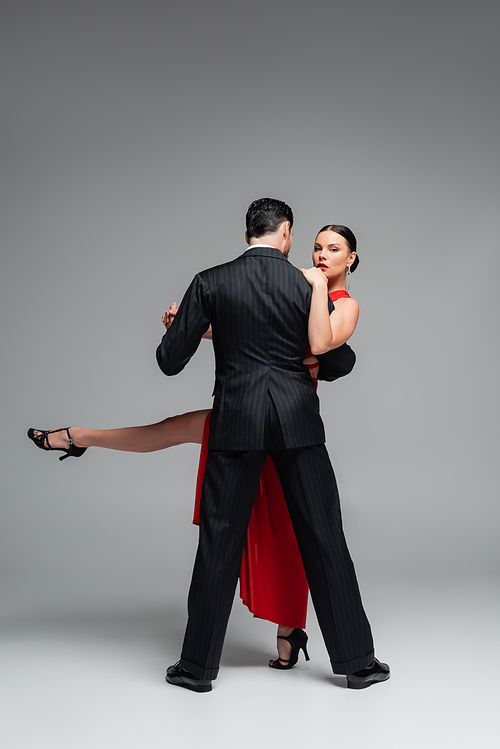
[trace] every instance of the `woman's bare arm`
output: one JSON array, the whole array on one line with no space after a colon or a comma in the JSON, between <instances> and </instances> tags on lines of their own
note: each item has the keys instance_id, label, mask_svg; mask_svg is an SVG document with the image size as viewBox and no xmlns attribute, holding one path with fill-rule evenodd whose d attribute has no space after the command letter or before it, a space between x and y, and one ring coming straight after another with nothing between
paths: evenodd
<instances>
[{"instance_id":1,"label":"woman's bare arm","mask_svg":"<svg viewBox=\"0 0 500 749\"><path fill-rule=\"evenodd\" d=\"M328 308L328 290L327 281L322 271L316 268L301 269L304 276L312 287L312 294L308 328L309 344L313 355L322 354L340 346L347 341L355 330L359 314L359 308L357 302L350 298L342 298L335 302L336 308L330 315Z\"/></svg>"}]
</instances>

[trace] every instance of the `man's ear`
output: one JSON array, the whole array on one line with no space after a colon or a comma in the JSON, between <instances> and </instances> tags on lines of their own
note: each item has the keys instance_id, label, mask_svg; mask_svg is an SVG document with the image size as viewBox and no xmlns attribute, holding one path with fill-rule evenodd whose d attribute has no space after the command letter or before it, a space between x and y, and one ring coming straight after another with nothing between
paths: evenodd
<instances>
[{"instance_id":1,"label":"man's ear","mask_svg":"<svg viewBox=\"0 0 500 749\"><path fill-rule=\"evenodd\" d=\"M249 243L248 234L246 230L245 232L245 240L248 245Z\"/></svg>"}]
</instances>

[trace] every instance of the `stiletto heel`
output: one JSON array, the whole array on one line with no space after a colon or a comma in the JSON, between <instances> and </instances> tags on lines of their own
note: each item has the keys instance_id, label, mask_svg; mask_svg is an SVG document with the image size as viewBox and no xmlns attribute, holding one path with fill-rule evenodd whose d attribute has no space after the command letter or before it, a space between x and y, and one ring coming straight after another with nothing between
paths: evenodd
<instances>
[{"instance_id":1,"label":"stiletto heel","mask_svg":"<svg viewBox=\"0 0 500 749\"><path fill-rule=\"evenodd\" d=\"M300 629L294 629L290 636L282 636L278 635L277 638L286 640L291 646L290 658L288 659L279 658L269 663L269 667L279 670L289 670L297 663L300 650L303 651L306 661L310 660L307 650L307 645L308 637L305 631Z\"/></svg>"},{"instance_id":2,"label":"stiletto heel","mask_svg":"<svg viewBox=\"0 0 500 749\"><path fill-rule=\"evenodd\" d=\"M60 462L68 457L79 457L83 455L88 448L84 448L75 446L70 436L69 427L54 430L35 430L31 427L27 433L28 438L39 448L48 451L58 450L62 451L66 454L59 457ZM50 443L48 438L49 434L55 433L61 431L66 431L68 436L69 448L54 448L50 446Z\"/></svg>"}]
</instances>

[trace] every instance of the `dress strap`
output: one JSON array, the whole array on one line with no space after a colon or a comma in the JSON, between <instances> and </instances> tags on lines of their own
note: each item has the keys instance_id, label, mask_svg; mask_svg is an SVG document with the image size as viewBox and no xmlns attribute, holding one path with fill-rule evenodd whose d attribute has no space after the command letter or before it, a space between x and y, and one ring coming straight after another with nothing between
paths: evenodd
<instances>
[{"instance_id":1,"label":"dress strap","mask_svg":"<svg viewBox=\"0 0 500 749\"><path fill-rule=\"evenodd\" d=\"M347 291L340 289L336 290L332 291L334 292L329 293L329 296L332 302L333 302L340 298L350 298L350 296Z\"/></svg>"}]
</instances>

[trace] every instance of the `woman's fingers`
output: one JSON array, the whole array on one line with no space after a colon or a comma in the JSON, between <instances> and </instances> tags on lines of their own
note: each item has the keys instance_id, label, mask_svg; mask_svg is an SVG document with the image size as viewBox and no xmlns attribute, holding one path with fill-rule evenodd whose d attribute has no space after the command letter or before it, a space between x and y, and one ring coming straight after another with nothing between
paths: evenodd
<instances>
[{"instance_id":1,"label":"woman's fingers","mask_svg":"<svg viewBox=\"0 0 500 749\"><path fill-rule=\"evenodd\" d=\"M176 314L178 310L177 304L175 302L170 305L168 310L164 312L162 318L162 322L167 329L170 327Z\"/></svg>"},{"instance_id":2,"label":"woman's fingers","mask_svg":"<svg viewBox=\"0 0 500 749\"><path fill-rule=\"evenodd\" d=\"M327 284L327 280L323 273L323 271L318 268L313 267L306 269L302 268L300 269L306 279L311 286L315 283L318 283L320 279Z\"/></svg>"}]
</instances>

